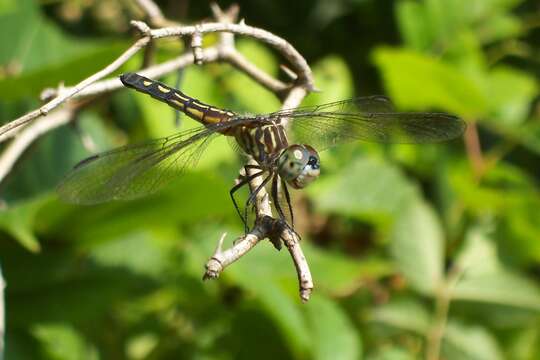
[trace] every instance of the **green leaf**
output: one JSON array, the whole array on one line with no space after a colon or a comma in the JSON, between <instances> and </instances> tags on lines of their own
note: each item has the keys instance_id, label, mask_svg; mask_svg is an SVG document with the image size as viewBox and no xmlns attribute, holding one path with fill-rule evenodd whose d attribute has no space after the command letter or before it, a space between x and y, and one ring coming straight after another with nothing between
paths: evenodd
<instances>
[{"instance_id":1,"label":"green leaf","mask_svg":"<svg viewBox=\"0 0 540 360\"><path fill-rule=\"evenodd\" d=\"M337 173L326 175L305 190L312 196L312 200L320 211L331 212L361 218L382 216L386 217L391 216L406 208L407 204L418 196L417 190L399 171L396 167L380 160L365 157L357 159L340 169Z\"/></svg>"},{"instance_id":2,"label":"green leaf","mask_svg":"<svg viewBox=\"0 0 540 360\"><path fill-rule=\"evenodd\" d=\"M5 16L3 15L9 14L13 12L17 9L17 0L3 0L1 1L0 2L0 16Z\"/></svg>"},{"instance_id":3,"label":"green leaf","mask_svg":"<svg viewBox=\"0 0 540 360\"><path fill-rule=\"evenodd\" d=\"M394 227L391 239L390 250L397 263L398 268L410 282L415 289L425 294L434 294L442 282L444 262L444 241L442 229L436 214L429 206L420 199L410 204L408 208L401 213Z\"/></svg>"},{"instance_id":4,"label":"green leaf","mask_svg":"<svg viewBox=\"0 0 540 360\"><path fill-rule=\"evenodd\" d=\"M278 72L279 68L278 64L275 57L270 49L266 46L257 41L250 39L244 39L239 40L236 45L238 50L250 61L257 67L272 76L276 76Z\"/></svg>"},{"instance_id":5,"label":"green leaf","mask_svg":"<svg viewBox=\"0 0 540 360\"><path fill-rule=\"evenodd\" d=\"M51 64L44 64L26 71L17 76L0 79L0 95L3 100L18 100L22 97L27 96L37 98L43 89L50 87L54 88L63 82L67 87L77 83L106 66L122 53L126 48L127 44L115 42L113 43L93 44L86 47L84 51L79 51L72 54L67 54L56 60Z\"/></svg>"},{"instance_id":6,"label":"green leaf","mask_svg":"<svg viewBox=\"0 0 540 360\"><path fill-rule=\"evenodd\" d=\"M38 213L43 207L45 203L49 202L51 198L48 196L43 196L30 201L20 202L10 207L9 209L0 211L0 228L8 233L16 239L23 247L32 252L39 252L41 248L39 241L35 233L34 226L38 217Z\"/></svg>"},{"instance_id":7,"label":"green leaf","mask_svg":"<svg viewBox=\"0 0 540 360\"><path fill-rule=\"evenodd\" d=\"M335 302L321 296L316 295L311 298L309 303L305 305L307 318L311 328L312 334L311 339L313 343L312 352L312 359L321 360L343 360L350 359L352 360L361 359L361 347L360 336L351 322L347 315Z\"/></svg>"},{"instance_id":8,"label":"green leaf","mask_svg":"<svg viewBox=\"0 0 540 360\"><path fill-rule=\"evenodd\" d=\"M482 228L474 228L467 235L465 246L457 258L456 265L463 273L452 292L452 297L457 300L461 300L492 303L540 311L540 290L536 284L522 276L503 267L497 257L496 247Z\"/></svg>"},{"instance_id":9,"label":"green leaf","mask_svg":"<svg viewBox=\"0 0 540 360\"><path fill-rule=\"evenodd\" d=\"M132 201L115 201L90 207L70 206L71 211L66 212L51 225L51 232L62 236L71 238L87 245L99 243L120 237L137 230L149 229L153 231L173 228L179 224L191 224L199 222L216 221L216 219L231 218L235 216L228 192L230 185L221 175L209 172L193 172L172 181L170 185L153 195ZM210 211L207 204L212 204Z\"/></svg>"},{"instance_id":10,"label":"green leaf","mask_svg":"<svg viewBox=\"0 0 540 360\"><path fill-rule=\"evenodd\" d=\"M492 120L501 122L505 125L512 126L517 126L527 119L531 103L534 98L538 93L538 89L535 81L527 73L509 68L505 67L499 67L492 70L489 74L486 80L486 91L487 97L493 118Z\"/></svg>"},{"instance_id":11,"label":"green leaf","mask_svg":"<svg viewBox=\"0 0 540 360\"><path fill-rule=\"evenodd\" d=\"M399 107L408 109L427 110L435 108L454 113L466 118L474 118L481 117L486 111L486 100L483 94L474 81L462 73L459 68L443 62L439 59L408 50L379 47L373 54L374 61L382 74L385 86L389 94Z\"/></svg>"},{"instance_id":12,"label":"green leaf","mask_svg":"<svg viewBox=\"0 0 540 360\"><path fill-rule=\"evenodd\" d=\"M419 302L412 299L397 299L374 309L371 319L374 321L402 330L410 331L420 335L426 334L430 325L430 315L423 305Z\"/></svg>"},{"instance_id":13,"label":"green leaf","mask_svg":"<svg viewBox=\"0 0 540 360\"><path fill-rule=\"evenodd\" d=\"M402 36L407 46L419 51L427 49L432 45L433 38L432 37L433 33L429 29L429 25L426 20L425 7L420 3L407 0L396 3L396 16L401 36Z\"/></svg>"},{"instance_id":14,"label":"green leaf","mask_svg":"<svg viewBox=\"0 0 540 360\"><path fill-rule=\"evenodd\" d=\"M484 42L493 42L519 36L524 30L520 19L512 14L500 13L491 16L479 26L478 33Z\"/></svg>"},{"instance_id":15,"label":"green leaf","mask_svg":"<svg viewBox=\"0 0 540 360\"><path fill-rule=\"evenodd\" d=\"M4 196L10 202L25 199L31 200L35 196L40 197L45 192L52 192L66 173L78 162L89 155L89 151L84 148L80 138L72 128L66 127L60 127L46 134L34 145L28 155L23 157L6 180ZM96 151L103 150L110 148L110 144L114 143L112 135L108 133L102 123L102 119L95 112L83 111L79 116L79 123L94 145Z\"/></svg>"},{"instance_id":16,"label":"green leaf","mask_svg":"<svg viewBox=\"0 0 540 360\"><path fill-rule=\"evenodd\" d=\"M34 335L40 342L44 353L48 359L55 360L88 360L99 359L98 351L94 347L87 343L80 333L71 326L64 324L38 324L33 327L32 331Z\"/></svg>"},{"instance_id":17,"label":"green leaf","mask_svg":"<svg viewBox=\"0 0 540 360\"><path fill-rule=\"evenodd\" d=\"M166 247L160 246L157 234L145 230L126 233L118 239L114 239L91 246L89 250L89 258L104 266L115 267L122 267L130 270L135 274L145 275L157 277L161 276L164 272L167 265L167 255L168 251L171 246Z\"/></svg>"},{"instance_id":18,"label":"green leaf","mask_svg":"<svg viewBox=\"0 0 540 360\"><path fill-rule=\"evenodd\" d=\"M505 349L507 358L512 359L523 359L532 360L540 357L540 330L538 326L526 327L517 329L516 334L509 339L509 345Z\"/></svg>"},{"instance_id":19,"label":"green leaf","mask_svg":"<svg viewBox=\"0 0 540 360\"><path fill-rule=\"evenodd\" d=\"M332 295L339 295L349 292L351 288L356 288L359 282L365 279L378 279L394 273L394 267L388 260L376 258L360 258L360 259L348 257L340 253L331 251L327 249L322 250L306 242L302 244L305 255L309 262L313 276L317 282L317 288Z\"/></svg>"},{"instance_id":20,"label":"green leaf","mask_svg":"<svg viewBox=\"0 0 540 360\"><path fill-rule=\"evenodd\" d=\"M292 297L283 290L279 285L267 278L259 277L249 273L245 273L247 274L242 278L240 284L256 294L259 301L262 307L274 321L283 334L283 337L290 347L292 352L298 356L308 353L313 345L306 321L299 308L299 300ZM236 280L240 280L237 276Z\"/></svg>"},{"instance_id":21,"label":"green leaf","mask_svg":"<svg viewBox=\"0 0 540 360\"><path fill-rule=\"evenodd\" d=\"M479 326L466 326L455 321L450 320L447 325L444 337L443 357L450 359L477 360L494 360L503 359L501 351L495 339L486 329Z\"/></svg>"}]
</instances>

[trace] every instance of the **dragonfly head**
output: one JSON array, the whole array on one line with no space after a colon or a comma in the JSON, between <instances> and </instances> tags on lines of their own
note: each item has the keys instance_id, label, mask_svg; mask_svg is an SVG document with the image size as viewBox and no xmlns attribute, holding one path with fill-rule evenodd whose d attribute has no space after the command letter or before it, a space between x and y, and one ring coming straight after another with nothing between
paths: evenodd
<instances>
[{"instance_id":1,"label":"dragonfly head","mask_svg":"<svg viewBox=\"0 0 540 360\"><path fill-rule=\"evenodd\" d=\"M303 145L295 144L286 148L280 155L278 161L278 173L286 182L296 189L304 188L319 176L320 172L320 160L317 151L309 145Z\"/></svg>"}]
</instances>

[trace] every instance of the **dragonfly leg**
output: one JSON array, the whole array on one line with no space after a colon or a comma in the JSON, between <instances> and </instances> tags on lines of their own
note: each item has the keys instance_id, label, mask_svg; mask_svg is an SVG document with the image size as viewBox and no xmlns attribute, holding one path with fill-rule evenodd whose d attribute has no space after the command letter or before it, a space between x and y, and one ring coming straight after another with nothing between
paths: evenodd
<instances>
[{"instance_id":1,"label":"dragonfly leg","mask_svg":"<svg viewBox=\"0 0 540 360\"><path fill-rule=\"evenodd\" d=\"M235 192L247 184L252 180L259 176L261 176L264 172L262 170L254 174L247 176L247 169L246 170L246 176L242 177L240 181L240 182L231 188L230 192L230 196L234 205L235 208L244 225L245 230L246 234L248 229L247 220L247 216L244 218L236 201L234 196Z\"/></svg>"},{"instance_id":2,"label":"dragonfly leg","mask_svg":"<svg viewBox=\"0 0 540 360\"><path fill-rule=\"evenodd\" d=\"M285 194L285 198L287 203L288 209L291 219L291 225L294 230L294 216L292 207L291 202L290 194L286 183L283 179L280 178L281 184L282 190L283 188L283 193Z\"/></svg>"},{"instance_id":3,"label":"dragonfly leg","mask_svg":"<svg viewBox=\"0 0 540 360\"><path fill-rule=\"evenodd\" d=\"M285 217L282 208L281 208L278 196L279 196L278 191L278 175L275 175L272 181L271 190L271 196L274 203L274 206L279 215L280 219L285 220Z\"/></svg>"},{"instance_id":4,"label":"dragonfly leg","mask_svg":"<svg viewBox=\"0 0 540 360\"><path fill-rule=\"evenodd\" d=\"M278 212L282 225L295 234L300 239L301 239L300 235L294 230L294 220L292 208L290 199L290 195L286 186L286 185L282 179L278 179L278 174L274 178L271 191L276 210ZM288 223L278 198L279 194L278 184L278 180L281 180L281 184L284 192L288 207L288 210L291 217L291 224Z\"/></svg>"}]
</instances>

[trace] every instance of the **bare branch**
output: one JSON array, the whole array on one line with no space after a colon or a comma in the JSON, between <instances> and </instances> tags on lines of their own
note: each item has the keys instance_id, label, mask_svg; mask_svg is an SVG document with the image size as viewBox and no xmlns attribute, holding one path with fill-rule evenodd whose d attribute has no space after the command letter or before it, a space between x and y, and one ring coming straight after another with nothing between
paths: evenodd
<instances>
[{"instance_id":1,"label":"bare branch","mask_svg":"<svg viewBox=\"0 0 540 360\"><path fill-rule=\"evenodd\" d=\"M300 246L299 239L297 235L288 230L283 232L281 236L293 260L298 277L300 296L303 302L307 302L309 300L313 287L314 287L311 273L306 259Z\"/></svg>"},{"instance_id":2,"label":"bare branch","mask_svg":"<svg viewBox=\"0 0 540 360\"><path fill-rule=\"evenodd\" d=\"M45 118L43 118L24 128L22 132L9 144L0 156L0 181L2 181L12 168L16 161L30 144L40 136L55 128L63 125L69 122L72 116L72 110L68 108L64 108L54 112Z\"/></svg>"},{"instance_id":3,"label":"bare branch","mask_svg":"<svg viewBox=\"0 0 540 360\"><path fill-rule=\"evenodd\" d=\"M272 77L254 65L241 54L237 50L227 51L229 49L222 49L224 59L230 63L234 66L239 70L244 72L251 77L257 82L271 91L278 94L281 93L289 88L288 86L279 80Z\"/></svg>"},{"instance_id":4,"label":"bare branch","mask_svg":"<svg viewBox=\"0 0 540 360\"><path fill-rule=\"evenodd\" d=\"M153 78L159 78L176 70L184 68L194 63L193 55L189 53L180 56L169 61L154 65L137 72L142 75ZM124 87L118 78L113 78L94 83L75 95L73 98L82 98L90 96L94 96L120 89ZM220 54L217 47L211 47L209 48L203 49L203 55L207 63L208 62L214 62L220 60Z\"/></svg>"},{"instance_id":5,"label":"bare branch","mask_svg":"<svg viewBox=\"0 0 540 360\"><path fill-rule=\"evenodd\" d=\"M289 61L292 66L294 71L298 74L298 82L309 91L314 88L312 72L306 61L293 46L283 39L265 30L253 27L243 24L215 23L206 23L195 26L169 27L151 30L149 35L153 38L159 38L181 36L191 36L197 31L203 34L218 32L229 32L234 34L252 37L268 44L277 50Z\"/></svg>"},{"instance_id":6,"label":"bare branch","mask_svg":"<svg viewBox=\"0 0 540 360\"><path fill-rule=\"evenodd\" d=\"M16 128L29 122L38 117L46 115L51 111L80 91L89 85L108 75L117 69L137 52L148 43L149 38L145 37L139 40L114 61L106 67L98 72L85 79L75 86L66 90L38 109L31 112L15 120L8 123L0 128L0 142L1 142L10 137L9 132Z\"/></svg>"},{"instance_id":7,"label":"bare branch","mask_svg":"<svg viewBox=\"0 0 540 360\"><path fill-rule=\"evenodd\" d=\"M141 9L148 17L148 21L154 26L164 26L170 23L164 16L160 9L153 1L149 0L134 0Z\"/></svg>"}]
</instances>

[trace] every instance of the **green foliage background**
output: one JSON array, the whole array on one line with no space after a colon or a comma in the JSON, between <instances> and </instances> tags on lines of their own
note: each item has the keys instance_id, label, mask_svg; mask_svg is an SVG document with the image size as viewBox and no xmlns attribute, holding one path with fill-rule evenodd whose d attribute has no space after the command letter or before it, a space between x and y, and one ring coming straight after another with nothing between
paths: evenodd
<instances>
[{"instance_id":1,"label":"green foliage background","mask_svg":"<svg viewBox=\"0 0 540 360\"><path fill-rule=\"evenodd\" d=\"M309 188L295 194L295 209L317 289L308 305L299 303L296 275L289 256L265 242L228 269L218 281L202 283L203 266L221 233L240 234L242 230L227 194L241 162L223 138L209 147L197 169L156 195L136 201L81 207L60 203L53 188L72 165L90 153L82 144L80 133L92 140L97 151L175 132L174 115L169 108L134 92L120 91L100 99L80 113L75 126L65 126L46 135L26 152L0 189L0 263L6 282L6 359L373 359L413 359L432 356L437 332L442 334L440 359L540 359L540 114L537 100L540 51L540 8L537 1L514 0L290 1L240 2L241 14L249 24L267 29L289 40L311 63L321 92L308 96L306 105L368 94L385 93L403 110L439 110L456 114L477 126L485 165L477 174L462 139L444 145L392 146L357 143L323 153L323 176ZM39 91L63 82L70 86L107 64L131 44L128 23L134 8L129 1L66 1L0 0L0 120L6 122L37 106ZM181 90L206 102L240 111L259 112L277 110L280 101L228 65L213 64L186 69L181 82ZM198 21L210 15L207 2L165 1L159 3L168 16L184 22ZM243 53L267 72L278 75L280 58L257 42L242 40L237 43ZM183 51L180 44L168 40L160 45L159 58L164 60ZM122 70L136 70L142 59L138 56ZM182 128L194 126L192 120L183 118ZM174 85L173 74L165 80Z\"/></svg>"}]
</instances>

